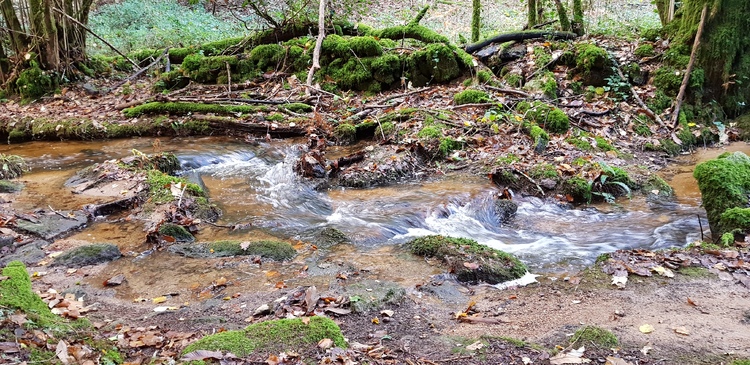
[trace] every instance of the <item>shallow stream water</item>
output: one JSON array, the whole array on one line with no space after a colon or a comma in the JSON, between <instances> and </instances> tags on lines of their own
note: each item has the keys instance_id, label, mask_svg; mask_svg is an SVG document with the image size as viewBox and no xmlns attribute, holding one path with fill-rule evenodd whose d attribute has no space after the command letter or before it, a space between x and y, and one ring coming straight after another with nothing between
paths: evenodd
<instances>
[{"instance_id":1,"label":"shallow stream water","mask_svg":"<svg viewBox=\"0 0 750 365\"><path fill-rule=\"evenodd\" d=\"M77 171L100 161L128 156L134 148L149 154L157 150L174 152L182 163L186 175L203 181L211 199L224 211L220 224L251 224L249 230L231 231L220 228L206 228L197 235L198 240L277 238L298 242L309 242L315 233L326 227L337 228L349 236L355 244L309 255L325 255L328 259L355 262L381 272L383 279L409 281L425 276L424 266L398 249L398 244L420 235L439 234L472 238L483 244L516 254L535 271L557 272L572 271L594 261L599 254L618 249L637 248L658 249L683 246L701 237L699 216L706 230L705 213L700 207L700 194L692 177L693 165L728 150L742 150L750 154L750 145L737 143L723 150L702 150L693 155L681 157L663 173L676 191L677 199L672 203L652 204L643 197L619 200L613 205L606 204L571 210L534 198L519 198L519 211L511 225L499 225L492 206L498 190L487 179L457 175L417 182L369 189L337 189L318 191L309 183L295 176L291 167L301 152L300 141L291 140L251 145L228 137L153 139L144 138L91 142L37 142L1 147L0 152L24 156L33 170L22 178L27 188L15 198L15 206L23 211L38 208L77 209L95 199L72 195L62 184ZM217 276L221 270L217 265L158 252L144 258L138 254L147 250L141 225L131 222L98 222L67 240L117 243L123 252L131 252L134 259L112 262L110 272L172 270L172 286L190 286ZM305 263L298 261L251 274L236 268L231 275L261 276L259 280L249 280L246 286L262 286L274 282L277 271L299 270ZM287 280L300 276L280 275ZM330 154L349 152L333 150Z\"/></svg>"}]
</instances>

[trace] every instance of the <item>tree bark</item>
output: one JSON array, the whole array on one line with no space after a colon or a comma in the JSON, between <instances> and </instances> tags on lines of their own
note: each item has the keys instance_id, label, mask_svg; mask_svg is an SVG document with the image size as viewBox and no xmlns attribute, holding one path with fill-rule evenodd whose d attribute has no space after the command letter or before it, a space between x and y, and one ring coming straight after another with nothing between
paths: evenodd
<instances>
[{"instance_id":1,"label":"tree bark","mask_svg":"<svg viewBox=\"0 0 750 365\"><path fill-rule=\"evenodd\" d=\"M571 29L571 24L566 10L561 0L554 0L555 2L562 31L570 31Z\"/></svg>"},{"instance_id":2,"label":"tree bark","mask_svg":"<svg viewBox=\"0 0 750 365\"><path fill-rule=\"evenodd\" d=\"M28 36L25 30L22 26L16 13L11 0L0 0L0 10L7 26L12 50L17 54L22 54L27 51L28 43Z\"/></svg>"},{"instance_id":3,"label":"tree bark","mask_svg":"<svg viewBox=\"0 0 750 365\"><path fill-rule=\"evenodd\" d=\"M536 25L538 21L537 14L537 0L528 0L528 20L527 29L531 29L532 28Z\"/></svg>"},{"instance_id":4,"label":"tree bark","mask_svg":"<svg viewBox=\"0 0 750 365\"><path fill-rule=\"evenodd\" d=\"M479 40L480 32L480 28L481 4L481 0L473 0L473 10L472 15L471 32L472 30L471 39L472 42L476 42Z\"/></svg>"},{"instance_id":5,"label":"tree bark","mask_svg":"<svg viewBox=\"0 0 750 365\"><path fill-rule=\"evenodd\" d=\"M708 7L707 3L702 10L701 19L698 27L693 46L690 59L676 100L676 104L672 120L672 128L676 129L679 123L679 114L690 78L690 75L693 69L697 52L700 46L700 40L704 28Z\"/></svg>"},{"instance_id":6,"label":"tree bark","mask_svg":"<svg viewBox=\"0 0 750 365\"><path fill-rule=\"evenodd\" d=\"M571 30L578 35L581 36L585 34L584 17L583 7L582 4L582 0L573 0L573 20L571 24Z\"/></svg>"},{"instance_id":7,"label":"tree bark","mask_svg":"<svg viewBox=\"0 0 750 365\"><path fill-rule=\"evenodd\" d=\"M466 46L464 50L470 54L479 50L493 43L502 43L510 41L518 41L538 38L547 37L551 37L555 39L573 39L578 38L576 34L568 32L542 31L525 31L521 32L518 32L502 34L485 40L484 41Z\"/></svg>"}]
</instances>

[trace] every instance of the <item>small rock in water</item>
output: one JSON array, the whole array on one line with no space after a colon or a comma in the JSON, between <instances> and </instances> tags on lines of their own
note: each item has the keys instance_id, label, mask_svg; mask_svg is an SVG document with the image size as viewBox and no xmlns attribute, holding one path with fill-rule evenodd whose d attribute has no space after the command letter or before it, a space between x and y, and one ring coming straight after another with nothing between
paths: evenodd
<instances>
[{"instance_id":1,"label":"small rock in water","mask_svg":"<svg viewBox=\"0 0 750 365\"><path fill-rule=\"evenodd\" d=\"M125 279L125 277L123 274L119 274L105 281L105 286L118 286L122 284Z\"/></svg>"}]
</instances>

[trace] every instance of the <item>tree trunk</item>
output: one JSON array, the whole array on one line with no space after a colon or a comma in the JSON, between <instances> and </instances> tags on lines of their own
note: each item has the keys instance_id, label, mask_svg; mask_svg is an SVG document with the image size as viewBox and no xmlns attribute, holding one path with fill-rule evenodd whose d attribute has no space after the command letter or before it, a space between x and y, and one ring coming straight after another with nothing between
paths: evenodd
<instances>
[{"instance_id":1,"label":"tree trunk","mask_svg":"<svg viewBox=\"0 0 750 365\"><path fill-rule=\"evenodd\" d=\"M26 36L26 32L23 28L16 13L12 3L10 0L0 0L0 11L5 21L6 26L9 28L8 34L9 34L11 49L18 55L19 55L27 51L28 43L28 37Z\"/></svg>"},{"instance_id":2,"label":"tree trunk","mask_svg":"<svg viewBox=\"0 0 750 365\"><path fill-rule=\"evenodd\" d=\"M35 43L38 45L35 48L39 55L39 60L42 68L48 70L58 70L60 65L59 45L58 43L57 30L54 23L51 12L51 0L29 0L31 30L37 38Z\"/></svg>"},{"instance_id":3,"label":"tree trunk","mask_svg":"<svg viewBox=\"0 0 750 365\"><path fill-rule=\"evenodd\" d=\"M570 31L571 29L571 24L566 10L561 0L554 0L556 5L557 10L562 31Z\"/></svg>"},{"instance_id":4,"label":"tree trunk","mask_svg":"<svg viewBox=\"0 0 750 365\"><path fill-rule=\"evenodd\" d=\"M481 0L473 0L473 8L471 28L472 33L471 36L471 42L476 42L479 40L480 32L480 26L481 4Z\"/></svg>"},{"instance_id":5,"label":"tree trunk","mask_svg":"<svg viewBox=\"0 0 750 365\"><path fill-rule=\"evenodd\" d=\"M581 36L585 33L584 20L584 15L582 3L582 0L573 0L573 21L571 24L571 30L578 35Z\"/></svg>"},{"instance_id":6,"label":"tree trunk","mask_svg":"<svg viewBox=\"0 0 750 365\"><path fill-rule=\"evenodd\" d=\"M530 29L534 27L534 26L538 24L537 11L537 0L528 0L528 23L527 28Z\"/></svg>"},{"instance_id":7,"label":"tree trunk","mask_svg":"<svg viewBox=\"0 0 750 365\"><path fill-rule=\"evenodd\" d=\"M703 101L709 102L714 100L718 101L728 116L732 118L750 110L750 72L750 39L747 35L750 31L750 2L746 0L685 0L680 10L673 21L676 26L673 36L674 44L684 44L688 50L693 42L703 7L708 3L709 9L701 45L697 51L696 64L696 73L700 68L705 76L702 92L692 96L702 96Z\"/></svg>"}]
</instances>

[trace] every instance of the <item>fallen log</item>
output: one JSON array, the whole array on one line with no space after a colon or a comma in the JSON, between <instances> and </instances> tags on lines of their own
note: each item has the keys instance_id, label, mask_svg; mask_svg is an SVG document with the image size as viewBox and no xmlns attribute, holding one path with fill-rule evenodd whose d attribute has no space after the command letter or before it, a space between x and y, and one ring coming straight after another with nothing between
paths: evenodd
<instances>
[{"instance_id":1,"label":"fallen log","mask_svg":"<svg viewBox=\"0 0 750 365\"><path fill-rule=\"evenodd\" d=\"M574 39L578 37L575 33L569 32L547 31L525 31L521 32L507 33L490 38L478 43L468 45L463 49L469 54L473 53L493 43L503 43L511 41L520 41L524 40L548 37L559 40Z\"/></svg>"},{"instance_id":2,"label":"fallen log","mask_svg":"<svg viewBox=\"0 0 750 365\"><path fill-rule=\"evenodd\" d=\"M306 130L300 126L291 127L279 125L275 127L270 123L262 123L240 122L233 120L232 118L195 114L191 118L208 122L209 126L214 129L225 129L230 131L264 136L269 135L278 138L286 138L306 135Z\"/></svg>"}]
</instances>

